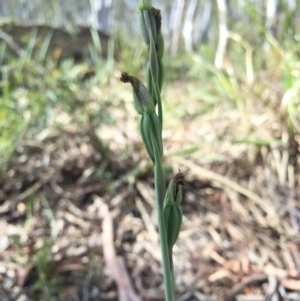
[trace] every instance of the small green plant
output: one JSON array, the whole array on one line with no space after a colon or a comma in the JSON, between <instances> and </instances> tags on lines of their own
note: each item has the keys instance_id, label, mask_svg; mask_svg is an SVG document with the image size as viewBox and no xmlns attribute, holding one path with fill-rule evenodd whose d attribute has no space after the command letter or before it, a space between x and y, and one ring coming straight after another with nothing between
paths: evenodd
<instances>
[{"instance_id":1,"label":"small green plant","mask_svg":"<svg viewBox=\"0 0 300 301\"><path fill-rule=\"evenodd\" d=\"M182 221L182 212L180 205L182 198L182 185L184 185L184 174L179 172L170 182L166 192L165 176L163 169L163 146L162 137L163 115L161 96L161 92L164 75L164 70L162 60L164 49L164 43L161 31L161 16L160 11L152 7L150 0L140 0L138 6L140 26L143 38L148 48L148 53L149 57L146 68L146 73L147 87L137 78L125 72L121 74L121 81L132 85L133 91L134 105L137 112L141 115L140 126L141 136L146 149L149 156L154 165L154 173L155 193L162 258L165 289L165 296L167 301L173 301L175 288L174 271L172 256L172 249L178 237Z\"/></svg>"}]
</instances>

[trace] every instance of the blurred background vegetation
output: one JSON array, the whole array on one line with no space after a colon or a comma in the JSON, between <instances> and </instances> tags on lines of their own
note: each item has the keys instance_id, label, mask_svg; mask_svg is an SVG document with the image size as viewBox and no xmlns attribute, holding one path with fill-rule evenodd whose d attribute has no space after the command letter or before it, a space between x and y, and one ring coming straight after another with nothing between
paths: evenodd
<instances>
[{"instance_id":1,"label":"blurred background vegetation","mask_svg":"<svg viewBox=\"0 0 300 301\"><path fill-rule=\"evenodd\" d=\"M0 149L2 167L7 163L21 137L32 137L46 128L59 125L60 121L52 113L58 108L66 112L80 112L75 122L85 122L90 113L97 114L95 109L89 110L88 96L94 87L105 82L115 75L115 70L126 70L132 73L142 74L145 56L145 50L140 40L136 9L136 1L103 1L99 0L81 1L2 1L0 5L0 21L1 105L0 109L1 120ZM195 0L188 1L178 0L152 3L162 10L163 26L167 54L165 58L167 81L194 81L193 89L188 96L201 97L198 103L201 108L194 108L193 116L200 114L199 110L213 110L218 105L233 105L246 114L246 98L252 98L252 105L280 111L286 118L290 131L299 130L298 106L299 72L299 3L295 1L283 1L273 0L261 2L248 0L238 1L206 1L199 3ZM273 102L260 94L268 87L275 87L279 94ZM270 143L273 139L253 134L251 140L246 132L244 136L237 139ZM178 104L177 110L181 118L189 117L185 106Z\"/></svg>"},{"instance_id":2,"label":"blurred background vegetation","mask_svg":"<svg viewBox=\"0 0 300 301\"><path fill-rule=\"evenodd\" d=\"M41 297L33 300L67 300L62 293L60 278L51 279L56 263L47 257L60 235L56 206L60 198L72 199L79 208L85 208L95 192L102 197L116 194L124 182L129 193L134 192L135 176L145 181L150 173L139 137L136 115L133 109L130 87L119 83L120 71L126 71L143 79L147 52L141 38L135 1L99 0L27 0L0 1L0 163L1 167L0 214L9 223L21 222L22 234L14 232L10 241L5 244L4 251L13 243L16 254L21 254L28 246L29 252L12 260L25 267L28 262L32 268L26 271L23 281L19 279L20 287L29 281L28 274L38 275L33 292L38 291ZM283 208L291 221L292 236L300 231L299 213L300 161L300 2L296 0L200 0L153 1L153 5L161 10L166 48L164 59L166 73L163 94L166 124L164 132L165 152L178 169L184 164L178 161L179 156L214 170L271 201L273 208ZM265 215L249 209L251 221L272 230L279 238L281 232L274 225L276 219L264 222ZM194 182L189 186L197 193L203 183ZM129 200L122 214L134 211ZM34 227L48 230L39 234L31 234ZM93 251L89 258L98 262L97 252ZM35 223L36 209L42 218ZM110 284L100 289L115 288ZM191 212L184 208L185 215ZM210 176L205 180L214 181ZM31 239L36 243L30 246Z\"/></svg>"}]
</instances>

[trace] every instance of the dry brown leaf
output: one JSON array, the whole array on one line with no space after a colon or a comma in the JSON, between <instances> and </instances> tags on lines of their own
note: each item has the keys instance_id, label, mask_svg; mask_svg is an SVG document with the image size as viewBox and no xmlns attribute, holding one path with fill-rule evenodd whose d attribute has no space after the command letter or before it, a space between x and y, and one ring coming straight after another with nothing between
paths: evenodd
<instances>
[{"instance_id":1,"label":"dry brown leaf","mask_svg":"<svg viewBox=\"0 0 300 301\"><path fill-rule=\"evenodd\" d=\"M247 250L243 250L241 256L241 264L243 273L248 274L249 270L249 265L250 265L249 261L249 257L247 255L249 251Z\"/></svg>"},{"instance_id":2,"label":"dry brown leaf","mask_svg":"<svg viewBox=\"0 0 300 301\"><path fill-rule=\"evenodd\" d=\"M73 264L68 264L58 267L58 271L62 272L71 271L84 270L88 270L88 267L85 265L83 264L75 263Z\"/></svg>"},{"instance_id":3,"label":"dry brown leaf","mask_svg":"<svg viewBox=\"0 0 300 301\"><path fill-rule=\"evenodd\" d=\"M231 223L227 222L226 224L225 222L225 226L230 236L235 240L244 240L244 238L245 238L241 229L242 228L240 228L236 226Z\"/></svg>"},{"instance_id":4,"label":"dry brown leaf","mask_svg":"<svg viewBox=\"0 0 300 301\"><path fill-rule=\"evenodd\" d=\"M290 279L285 278L280 280L280 283L284 288L292 290L296 290L299 291L300 289L300 280Z\"/></svg>"},{"instance_id":5,"label":"dry brown leaf","mask_svg":"<svg viewBox=\"0 0 300 301\"><path fill-rule=\"evenodd\" d=\"M274 265L268 264L263 268L263 269L266 274L272 276L274 276L280 279L283 278L287 277L288 273L285 269L278 268L273 266Z\"/></svg>"},{"instance_id":6,"label":"dry brown leaf","mask_svg":"<svg viewBox=\"0 0 300 301\"><path fill-rule=\"evenodd\" d=\"M233 277L232 273L230 271L223 269L221 270L220 270L210 275L209 276L208 278L209 282L215 282L223 279L226 278L232 279Z\"/></svg>"},{"instance_id":7,"label":"dry brown leaf","mask_svg":"<svg viewBox=\"0 0 300 301\"><path fill-rule=\"evenodd\" d=\"M288 249L285 249L283 252L283 257L286 264L288 270L289 276L293 277L297 277L299 274L296 267L291 254Z\"/></svg>"},{"instance_id":8,"label":"dry brown leaf","mask_svg":"<svg viewBox=\"0 0 300 301\"><path fill-rule=\"evenodd\" d=\"M222 265L226 264L226 260L215 251L216 250L210 249L212 250L207 250L208 252L209 257L221 265Z\"/></svg>"},{"instance_id":9,"label":"dry brown leaf","mask_svg":"<svg viewBox=\"0 0 300 301\"><path fill-rule=\"evenodd\" d=\"M278 287L278 282L277 278L273 276L269 276L268 279L268 284L266 296L266 301L279 300L280 300L279 296Z\"/></svg>"},{"instance_id":10,"label":"dry brown leaf","mask_svg":"<svg viewBox=\"0 0 300 301\"><path fill-rule=\"evenodd\" d=\"M268 278L268 276L264 274L253 274L253 275L247 278L243 281L234 285L234 287L228 291L226 293L222 300L223 301L231 300L231 299L247 287L254 284L254 283L266 281Z\"/></svg>"},{"instance_id":11,"label":"dry brown leaf","mask_svg":"<svg viewBox=\"0 0 300 301\"><path fill-rule=\"evenodd\" d=\"M25 266L20 266L17 270L17 280L18 286L23 287L24 284L28 275L32 268L32 266L31 265L27 265Z\"/></svg>"},{"instance_id":12,"label":"dry brown leaf","mask_svg":"<svg viewBox=\"0 0 300 301\"><path fill-rule=\"evenodd\" d=\"M149 237L154 241L152 242L156 245L158 245L159 237L154 224L150 216L141 200L138 198L136 198L136 204L137 208L140 212L146 228L149 234Z\"/></svg>"},{"instance_id":13,"label":"dry brown leaf","mask_svg":"<svg viewBox=\"0 0 300 301\"><path fill-rule=\"evenodd\" d=\"M239 260L235 259L230 259L232 260L227 260L225 264L224 263L224 268L228 269L235 273L239 273L241 270L241 262Z\"/></svg>"}]
</instances>

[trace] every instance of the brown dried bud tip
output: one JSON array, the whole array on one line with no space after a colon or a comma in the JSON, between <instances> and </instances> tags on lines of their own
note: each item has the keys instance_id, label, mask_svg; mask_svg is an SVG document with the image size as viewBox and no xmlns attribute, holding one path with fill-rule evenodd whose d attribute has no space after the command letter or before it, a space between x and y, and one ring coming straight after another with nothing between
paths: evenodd
<instances>
[{"instance_id":1,"label":"brown dried bud tip","mask_svg":"<svg viewBox=\"0 0 300 301\"><path fill-rule=\"evenodd\" d=\"M178 175L177 173L176 178L175 193L175 198L176 200L179 190L179 185L184 186L185 186L185 181L184 183L185 175L186 174L181 173L179 169Z\"/></svg>"},{"instance_id":2,"label":"brown dried bud tip","mask_svg":"<svg viewBox=\"0 0 300 301\"><path fill-rule=\"evenodd\" d=\"M129 74L126 72L122 72L121 75L120 80L124 83L128 83L129 81Z\"/></svg>"},{"instance_id":3,"label":"brown dried bud tip","mask_svg":"<svg viewBox=\"0 0 300 301\"><path fill-rule=\"evenodd\" d=\"M177 175L176 184L179 185L185 186L185 181L184 183L185 179L185 174L181 173L179 169L179 173Z\"/></svg>"},{"instance_id":4,"label":"brown dried bud tip","mask_svg":"<svg viewBox=\"0 0 300 301\"><path fill-rule=\"evenodd\" d=\"M151 11L155 18L157 29L157 33L159 34L161 30L161 26L162 22L161 12L160 10L153 7L152 6Z\"/></svg>"}]
</instances>

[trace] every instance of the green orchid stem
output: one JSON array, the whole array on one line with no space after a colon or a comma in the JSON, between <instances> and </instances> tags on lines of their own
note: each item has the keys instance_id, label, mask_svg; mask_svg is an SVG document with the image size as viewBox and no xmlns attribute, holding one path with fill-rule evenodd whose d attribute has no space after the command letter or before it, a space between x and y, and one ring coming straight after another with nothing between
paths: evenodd
<instances>
[{"instance_id":1,"label":"green orchid stem","mask_svg":"<svg viewBox=\"0 0 300 301\"><path fill-rule=\"evenodd\" d=\"M173 262L173 255L172 250L173 249L169 250L169 255L170 269L171 273L172 283L173 293L175 290L175 276Z\"/></svg>"},{"instance_id":2,"label":"green orchid stem","mask_svg":"<svg viewBox=\"0 0 300 301\"><path fill-rule=\"evenodd\" d=\"M162 146L162 136L163 116L162 103L160 93L160 89L161 85L159 84L163 79L161 64L159 66L158 56L156 47L158 31L157 33L156 19L152 13L148 8L141 11L143 15L144 19L142 19L142 32L146 38L146 43L148 47L149 55L149 61L151 76L147 75L151 78L148 83L148 87L153 95L152 96L156 101L158 105L157 116L161 126L160 129L160 133L158 133L155 121L153 118L152 123L148 123L148 116L143 116L142 125L142 136L151 159L154 163L154 171L155 193L159 232L162 257L163 272L165 292L165 301L174 301L174 276L169 251L166 228L164 217L164 202L166 191L166 185L162 162L163 153ZM149 6L149 3L140 2L140 9ZM163 51L160 47L159 56L160 60L162 57ZM151 84L154 88L154 94L151 88ZM149 124L150 126L150 138L149 135ZM146 26L147 32L145 32L145 24Z\"/></svg>"},{"instance_id":3,"label":"green orchid stem","mask_svg":"<svg viewBox=\"0 0 300 301\"><path fill-rule=\"evenodd\" d=\"M174 278L170 268L170 262L167 243L166 231L164 221L163 206L159 204L160 200L156 198L156 202L158 214L158 223L160 240L162 255L163 272L164 276L165 297L166 301L174 301Z\"/></svg>"},{"instance_id":4,"label":"green orchid stem","mask_svg":"<svg viewBox=\"0 0 300 301\"><path fill-rule=\"evenodd\" d=\"M166 301L174 301L174 283L173 276L171 270L169 252L168 248L163 209L166 190L165 183L165 178L162 163L162 159L160 155L159 149L154 136L153 132L151 132L152 143L154 151L155 166L154 167L154 178L155 190L156 206L158 214L158 223L160 240L162 255L163 272L164 276L165 295Z\"/></svg>"}]
</instances>

